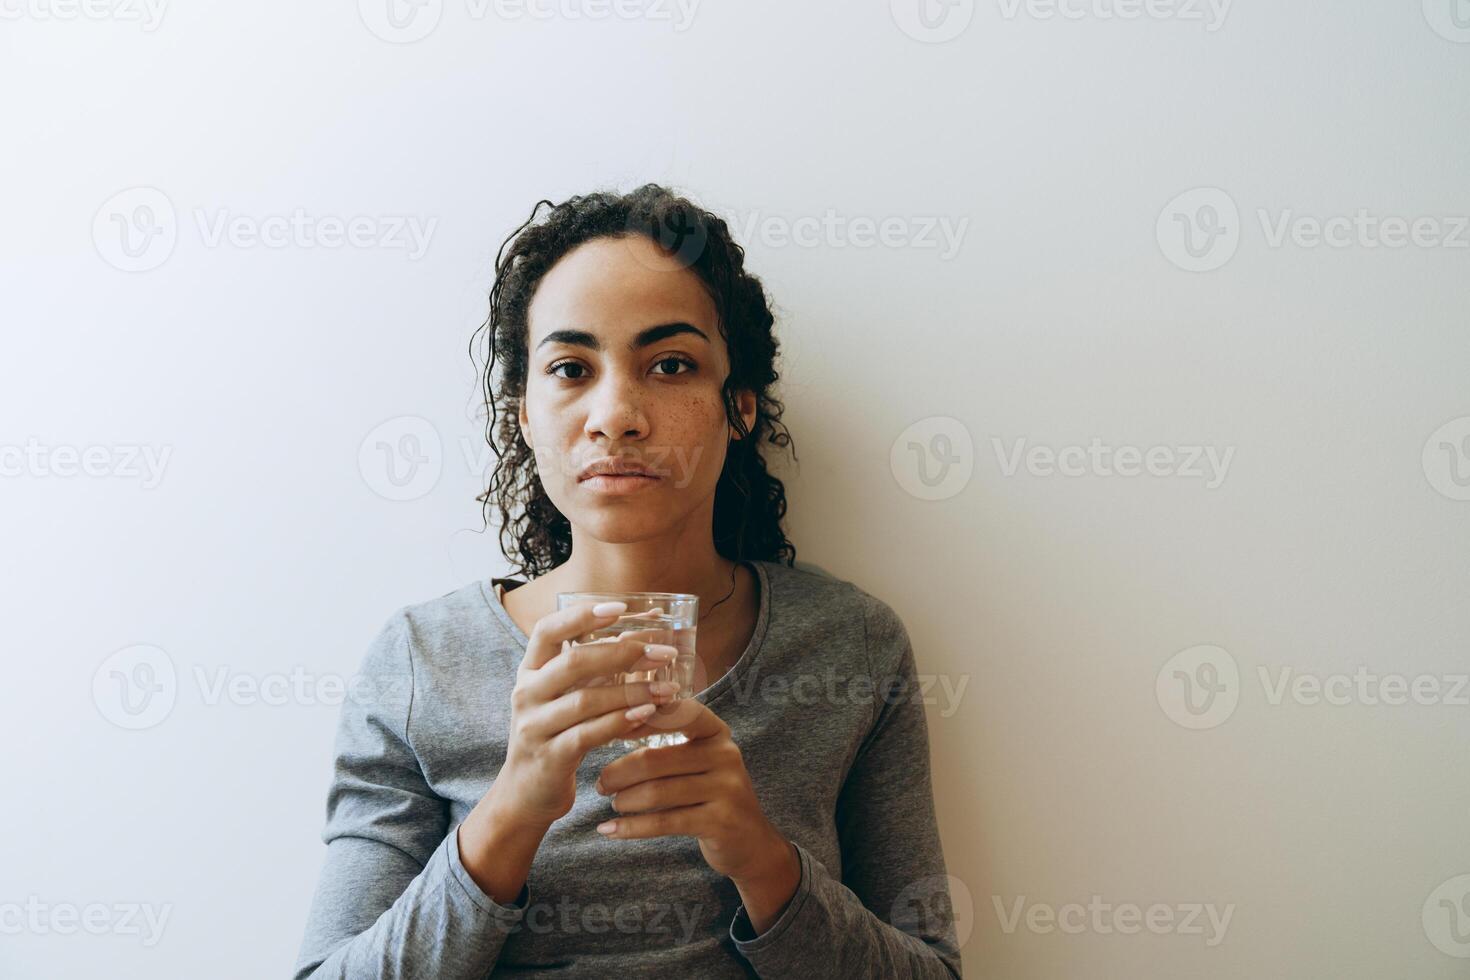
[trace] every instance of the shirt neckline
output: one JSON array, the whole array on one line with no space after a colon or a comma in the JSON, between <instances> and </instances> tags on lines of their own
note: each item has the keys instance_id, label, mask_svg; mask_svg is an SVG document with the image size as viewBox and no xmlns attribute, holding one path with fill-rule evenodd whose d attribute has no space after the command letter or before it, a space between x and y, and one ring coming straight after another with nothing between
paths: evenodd
<instances>
[{"instance_id":1,"label":"shirt neckline","mask_svg":"<svg viewBox=\"0 0 1470 980\"><path fill-rule=\"evenodd\" d=\"M693 696L694 700L708 704L724 695L748 672L761 653L768 630L772 607L771 578L765 560L749 559L741 561L756 573L759 586L759 610L756 624L746 648L733 666L711 685ZM518 644L524 655L530 640L511 617L497 596L494 586L496 578L478 580L481 594L499 623Z\"/></svg>"}]
</instances>

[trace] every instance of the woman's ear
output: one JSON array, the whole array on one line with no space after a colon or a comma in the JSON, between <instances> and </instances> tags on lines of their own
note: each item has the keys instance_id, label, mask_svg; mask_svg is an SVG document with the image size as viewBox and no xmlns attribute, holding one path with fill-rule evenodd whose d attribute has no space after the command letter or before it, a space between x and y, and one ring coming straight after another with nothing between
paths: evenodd
<instances>
[{"instance_id":1,"label":"woman's ear","mask_svg":"<svg viewBox=\"0 0 1470 980\"><path fill-rule=\"evenodd\" d=\"M526 412L524 397L517 399L518 411L518 423L522 439L525 441L528 447L534 448L530 436L529 421Z\"/></svg>"},{"instance_id":2,"label":"woman's ear","mask_svg":"<svg viewBox=\"0 0 1470 980\"><path fill-rule=\"evenodd\" d=\"M743 421L747 431L753 430L756 422L758 401L754 392L746 389L740 389L735 392L735 400L737 409ZM732 426L731 439L738 439L743 438L740 434L734 431Z\"/></svg>"}]
</instances>

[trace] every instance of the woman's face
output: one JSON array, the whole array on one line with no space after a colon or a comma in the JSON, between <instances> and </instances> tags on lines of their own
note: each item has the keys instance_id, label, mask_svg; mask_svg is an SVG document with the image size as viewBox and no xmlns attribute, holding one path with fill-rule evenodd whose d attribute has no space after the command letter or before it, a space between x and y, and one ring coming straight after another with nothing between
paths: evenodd
<instances>
[{"instance_id":1,"label":"woman's face","mask_svg":"<svg viewBox=\"0 0 1470 980\"><path fill-rule=\"evenodd\" d=\"M727 422L721 389L729 370L728 352L718 331L716 307L697 276L643 235L587 241L564 256L543 277L528 309L528 367L525 396L519 411L522 434L534 452L541 481L550 499L576 529L604 542L628 543L674 532L696 517L705 523L700 532L708 535L714 493L734 429ZM587 476L585 467L607 458L646 469L652 476ZM755 395L742 391L736 399L748 429L755 424Z\"/></svg>"}]
</instances>

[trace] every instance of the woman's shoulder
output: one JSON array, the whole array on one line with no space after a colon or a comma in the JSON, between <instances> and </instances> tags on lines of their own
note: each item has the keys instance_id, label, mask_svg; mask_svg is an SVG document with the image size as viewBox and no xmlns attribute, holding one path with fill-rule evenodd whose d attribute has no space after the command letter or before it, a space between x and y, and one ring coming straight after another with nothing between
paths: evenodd
<instances>
[{"instance_id":1,"label":"woman's shoulder","mask_svg":"<svg viewBox=\"0 0 1470 980\"><path fill-rule=\"evenodd\" d=\"M487 651L503 649L519 656L521 645L495 614L491 580L487 578L470 582L435 597L409 602L390 613L383 631L399 636L409 647L415 661L424 662L456 661L466 656L483 657Z\"/></svg>"},{"instance_id":2,"label":"woman's shoulder","mask_svg":"<svg viewBox=\"0 0 1470 980\"><path fill-rule=\"evenodd\" d=\"M859 641L877 673L890 671L909 645L908 632L901 617L891 605L858 582L841 576L815 563L798 561L792 566L767 563L767 569L773 580L772 591L778 602L779 620L788 628Z\"/></svg>"}]
</instances>

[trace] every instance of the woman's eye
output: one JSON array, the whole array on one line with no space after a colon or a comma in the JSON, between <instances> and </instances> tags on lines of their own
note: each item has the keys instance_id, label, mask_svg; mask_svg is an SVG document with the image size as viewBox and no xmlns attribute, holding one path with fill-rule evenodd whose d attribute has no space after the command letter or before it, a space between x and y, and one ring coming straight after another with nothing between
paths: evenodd
<instances>
[{"instance_id":1,"label":"woman's eye","mask_svg":"<svg viewBox=\"0 0 1470 980\"><path fill-rule=\"evenodd\" d=\"M671 355L661 359L655 365L656 369L670 364L687 366L691 372L696 369L697 365L690 359L677 356ZM668 375L683 373L676 370L659 370L658 373Z\"/></svg>"},{"instance_id":2,"label":"woman's eye","mask_svg":"<svg viewBox=\"0 0 1470 980\"><path fill-rule=\"evenodd\" d=\"M654 363L654 372L664 376L672 376L697 370L697 364L689 358L675 355L669 355ZM574 360L564 360L550 365L546 370L547 374L567 380L582 380L586 369L584 365ZM577 369L578 374L559 374L563 368ZM688 368L688 372L678 370L680 366Z\"/></svg>"},{"instance_id":3,"label":"woman's eye","mask_svg":"<svg viewBox=\"0 0 1470 980\"><path fill-rule=\"evenodd\" d=\"M579 370L583 370L584 366L573 360L568 360L555 363L549 366L546 373L569 380L579 380L578 376L569 377L565 375L558 375L557 373L561 368L568 367L575 368Z\"/></svg>"}]
</instances>

